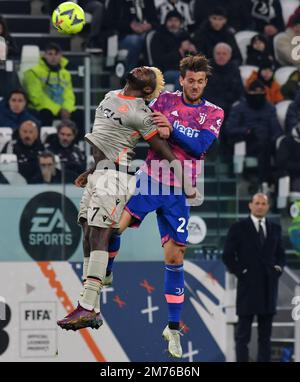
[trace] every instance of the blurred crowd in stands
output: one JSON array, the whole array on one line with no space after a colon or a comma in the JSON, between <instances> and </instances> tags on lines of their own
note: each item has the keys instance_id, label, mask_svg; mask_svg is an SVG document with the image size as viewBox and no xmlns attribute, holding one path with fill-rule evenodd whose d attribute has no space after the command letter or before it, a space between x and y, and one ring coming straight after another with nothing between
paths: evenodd
<instances>
[{"instance_id":1,"label":"blurred crowd in stands","mask_svg":"<svg viewBox=\"0 0 300 382\"><path fill-rule=\"evenodd\" d=\"M127 71L140 64L158 66L164 73L166 83L176 90L180 90L178 64L182 57L200 52L210 57L213 72L204 94L205 98L225 109L225 122L222 129L220 154L227 162L231 163L235 144L246 141L246 155L257 158L257 188L275 186L280 176L289 175L292 181L292 188L300 192L300 56L295 55L295 45L292 41L295 36L300 36L300 3L285 23L283 16L282 1L276 0L124 0L88 0L77 2L92 16L83 50L106 54L108 36L118 34L119 48L127 51L125 66ZM43 52L37 65L27 70L20 82L16 72L14 78L6 82L5 75L0 75L0 137L2 128L12 128L12 139L1 148L2 153L17 155L20 173L28 183L60 183L62 178L69 183L86 167L86 158L78 146L84 135L83 121L76 108L76 99L72 85L72 77L67 67L68 62L58 44L50 43ZM7 58L18 59L20 52L9 32L5 19L0 17L0 35L7 41ZM244 53L240 47L236 35L243 31L252 31L253 35ZM284 84L276 81L277 69L286 66L293 67ZM53 122L58 131L42 142L40 138L41 126L53 126ZM286 100L290 101L284 121L279 121L276 106ZM49 15L61 1L45 1L43 10ZM251 69L246 78L241 70L246 64ZM57 165L58 158L63 167L63 172ZM5 178L0 175L0 182L5 182Z\"/></svg>"}]
</instances>

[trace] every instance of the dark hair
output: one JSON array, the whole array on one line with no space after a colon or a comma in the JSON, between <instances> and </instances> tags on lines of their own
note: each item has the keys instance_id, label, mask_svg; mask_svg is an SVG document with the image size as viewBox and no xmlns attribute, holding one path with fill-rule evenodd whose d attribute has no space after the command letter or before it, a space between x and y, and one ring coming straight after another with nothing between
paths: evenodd
<instances>
[{"instance_id":1,"label":"dark hair","mask_svg":"<svg viewBox=\"0 0 300 382\"><path fill-rule=\"evenodd\" d=\"M143 79L140 79L135 76L132 72L128 73L126 77L126 80L129 86L134 90L138 90L143 91L144 88L148 86L152 89L154 90L156 87L156 76L154 72L154 71L149 68L148 72L148 76Z\"/></svg>"},{"instance_id":2,"label":"dark hair","mask_svg":"<svg viewBox=\"0 0 300 382\"><path fill-rule=\"evenodd\" d=\"M267 41L266 37L262 34L256 34L256 35L252 37L250 44L252 46L254 42L258 40L264 43L267 49Z\"/></svg>"},{"instance_id":3,"label":"dark hair","mask_svg":"<svg viewBox=\"0 0 300 382\"><path fill-rule=\"evenodd\" d=\"M250 85L248 89L248 91L256 91L258 89L262 89L265 93L265 86L262 81L258 80L254 80L256 81L253 81Z\"/></svg>"},{"instance_id":4,"label":"dark hair","mask_svg":"<svg viewBox=\"0 0 300 382\"><path fill-rule=\"evenodd\" d=\"M215 15L218 16L223 16L224 18L228 18L228 16L225 8L221 7L216 7L209 12L209 16Z\"/></svg>"},{"instance_id":5,"label":"dark hair","mask_svg":"<svg viewBox=\"0 0 300 382\"><path fill-rule=\"evenodd\" d=\"M184 20L184 19L182 15L176 10L174 10L170 11L166 16L165 21L165 24L168 20L169 19L174 17L179 19L182 23Z\"/></svg>"},{"instance_id":6,"label":"dark hair","mask_svg":"<svg viewBox=\"0 0 300 382\"><path fill-rule=\"evenodd\" d=\"M47 44L45 48L45 52L50 50L54 50L58 53L61 53L62 51L61 47L56 43L52 42L51 42Z\"/></svg>"},{"instance_id":7,"label":"dark hair","mask_svg":"<svg viewBox=\"0 0 300 382\"><path fill-rule=\"evenodd\" d=\"M292 26L294 26L298 24L300 24L300 14L297 14L292 20Z\"/></svg>"},{"instance_id":8,"label":"dark hair","mask_svg":"<svg viewBox=\"0 0 300 382\"><path fill-rule=\"evenodd\" d=\"M76 137L78 130L76 124L72 121L68 119L65 119L60 122L57 127L57 132L59 132L63 127L67 127L71 129Z\"/></svg>"},{"instance_id":9,"label":"dark hair","mask_svg":"<svg viewBox=\"0 0 300 382\"><path fill-rule=\"evenodd\" d=\"M201 54L197 54L199 55L184 57L180 62L179 68L180 70L180 75L184 78L187 72L187 71L200 72L205 72L207 76L211 75L212 68L209 61L206 56L205 56Z\"/></svg>"},{"instance_id":10,"label":"dark hair","mask_svg":"<svg viewBox=\"0 0 300 382\"><path fill-rule=\"evenodd\" d=\"M267 68L270 69L274 72L275 70L275 65L273 61L268 59L266 59L262 61L259 65L259 72L262 72L260 71Z\"/></svg>"},{"instance_id":11,"label":"dark hair","mask_svg":"<svg viewBox=\"0 0 300 382\"><path fill-rule=\"evenodd\" d=\"M7 39L7 38L9 35L7 23L5 19L1 16L0 17L0 24L2 25L3 31L1 36L5 38L3 39Z\"/></svg>"},{"instance_id":12,"label":"dark hair","mask_svg":"<svg viewBox=\"0 0 300 382\"><path fill-rule=\"evenodd\" d=\"M43 152L39 154L38 158L46 158L50 157L52 158L54 163L56 162L55 157L55 156L51 151L47 150L43 151Z\"/></svg>"},{"instance_id":13,"label":"dark hair","mask_svg":"<svg viewBox=\"0 0 300 382\"><path fill-rule=\"evenodd\" d=\"M16 89L12 91L11 91L8 96L7 99L8 100L10 99L13 94L22 94L24 97L27 105L28 101L28 100L26 92L22 89Z\"/></svg>"}]
</instances>

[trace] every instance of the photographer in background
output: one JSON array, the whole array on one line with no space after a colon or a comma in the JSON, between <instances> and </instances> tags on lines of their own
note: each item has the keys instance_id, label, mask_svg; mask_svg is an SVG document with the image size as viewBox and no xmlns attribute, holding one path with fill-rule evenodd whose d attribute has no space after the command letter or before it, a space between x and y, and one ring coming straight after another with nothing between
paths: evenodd
<instances>
[{"instance_id":1,"label":"photographer in background","mask_svg":"<svg viewBox=\"0 0 300 382\"><path fill-rule=\"evenodd\" d=\"M193 54L197 53L196 48L192 43L189 34L183 27L183 18L178 11L175 10L168 13L165 20L165 25L161 26L159 30L155 34L151 42L150 52L153 61L153 65L159 67L164 73L165 82L168 84L174 84L176 90L180 90L178 65L180 60L187 55Z\"/></svg>"}]
</instances>

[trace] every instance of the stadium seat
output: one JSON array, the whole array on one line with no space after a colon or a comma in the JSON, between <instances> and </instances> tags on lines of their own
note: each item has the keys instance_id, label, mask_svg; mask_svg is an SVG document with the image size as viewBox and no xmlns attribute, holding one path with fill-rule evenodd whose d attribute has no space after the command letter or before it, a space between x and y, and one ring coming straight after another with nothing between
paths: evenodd
<instances>
[{"instance_id":1,"label":"stadium seat","mask_svg":"<svg viewBox=\"0 0 300 382\"><path fill-rule=\"evenodd\" d=\"M246 156L246 141L243 141L235 143L234 148L233 164L234 168L234 173L237 174L242 174L244 169L244 167L249 168L254 168L258 166L258 161L256 157L252 157Z\"/></svg>"},{"instance_id":2,"label":"stadium seat","mask_svg":"<svg viewBox=\"0 0 300 382\"><path fill-rule=\"evenodd\" d=\"M26 180L25 179L22 175L18 173L18 163L17 156L14 154L1 154L0 157L0 170L9 183L10 184L18 185L22 185L27 184Z\"/></svg>"},{"instance_id":3,"label":"stadium seat","mask_svg":"<svg viewBox=\"0 0 300 382\"><path fill-rule=\"evenodd\" d=\"M251 39L259 32L246 30L245 31L241 31L236 33L235 36L236 41L241 53L243 60L243 62L246 62L247 54L247 47L250 43Z\"/></svg>"},{"instance_id":4,"label":"stadium seat","mask_svg":"<svg viewBox=\"0 0 300 382\"><path fill-rule=\"evenodd\" d=\"M288 203L288 202L292 202L298 200L300 200L300 192L291 192L290 189L290 178L289 176L285 176L280 178L279 177L278 185L277 206L278 209L283 209L287 207Z\"/></svg>"},{"instance_id":5,"label":"stadium seat","mask_svg":"<svg viewBox=\"0 0 300 382\"><path fill-rule=\"evenodd\" d=\"M239 68L242 80L244 85L245 85L246 80L249 78L253 71L257 71L260 69L256 66L248 65L241 65Z\"/></svg>"},{"instance_id":6,"label":"stadium seat","mask_svg":"<svg viewBox=\"0 0 300 382\"><path fill-rule=\"evenodd\" d=\"M0 152L1 152L6 143L12 139L12 135L13 131L12 128L8 127L0 127Z\"/></svg>"},{"instance_id":7,"label":"stadium seat","mask_svg":"<svg viewBox=\"0 0 300 382\"><path fill-rule=\"evenodd\" d=\"M299 7L299 0L280 0L281 6L282 8L283 18L286 26L289 19L289 17L293 14L297 7Z\"/></svg>"},{"instance_id":8,"label":"stadium seat","mask_svg":"<svg viewBox=\"0 0 300 382\"><path fill-rule=\"evenodd\" d=\"M280 59L280 58L277 53L277 43L278 41L284 33L283 31L282 33L278 33L273 39L273 45L274 55L276 60L280 65L284 66L287 64L281 60Z\"/></svg>"},{"instance_id":9,"label":"stadium seat","mask_svg":"<svg viewBox=\"0 0 300 382\"><path fill-rule=\"evenodd\" d=\"M240 142L235 143L234 148L234 154L233 158L234 172L236 174L240 174L243 172L245 156L246 154L246 142L244 141Z\"/></svg>"},{"instance_id":10,"label":"stadium seat","mask_svg":"<svg viewBox=\"0 0 300 382\"><path fill-rule=\"evenodd\" d=\"M149 65L149 66L153 66L153 61L151 47L152 40L156 32L155 30L151 30L146 36L145 41L147 56L148 61Z\"/></svg>"},{"instance_id":11,"label":"stadium seat","mask_svg":"<svg viewBox=\"0 0 300 382\"><path fill-rule=\"evenodd\" d=\"M56 127L52 126L42 126L40 130L40 138L42 143L46 143L45 142L48 136L52 134L56 134L57 132L57 131Z\"/></svg>"},{"instance_id":12,"label":"stadium seat","mask_svg":"<svg viewBox=\"0 0 300 382\"><path fill-rule=\"evenodd\" d=\"M291 74L297 70L297 68L293 66L284 66L279 68L275 71L274 76L275 79L280 85L281 86L285 84L289 78Z\"/></svg>"},{"instance_id":13,"label":"stadium seat","mask_svg":"<svg viewBox=\"0 0 300 382\"><path fill-rule=\"evenodd\" d=\"M59 155L55 155L55 165L56 169L60 170L60 172L62 168L60 159Z\"/></svg>"},{"instance_id":14,"label":"stadium seat","mask_svg":"<svg viewBox=\"0 0 300 382\"><path fill-rule=\"evenodd\" d=\"M165 84L164 90L170 92L174 92L175 88L175 85L173 84Z\"/></svg>"},{"instance_id":15,"label":"stadium seat","mask_svg":"<svg viewBox=\"0 0 300 382\"><path fill-rule=\"evenodd\" d=\"M40 50L38 46L36 45L23 45L22 48L21 55L20 68L18 73L19 77L21 83L23 79L24 72L38 63L40 56Z\"/></svg>"},{"instance_id":16,"label":"stadium seat","mask_svg":"<svg viewBox=\"0 0 300 382\"><path fill-rule=\"evenodd\" d=\"M107 49L106 66L108 67L112 67L115 65L118 54L118 35L116 34L112 34L114 35L109 36L107 40Z\"/></svg>"},{"instance_id":17,"label":"stadium seat","mask_svg":"<svg viewBox=\"0 0 300 382\"><path fill-rule=\"evenodd\" d=\"M290 100L285 100L280 102L275 105L276 109L277 117L280 124L283 130L284 130L285 124L285 120L287 112L289 105L293 102Z\"/></svg>"}]
</instances>

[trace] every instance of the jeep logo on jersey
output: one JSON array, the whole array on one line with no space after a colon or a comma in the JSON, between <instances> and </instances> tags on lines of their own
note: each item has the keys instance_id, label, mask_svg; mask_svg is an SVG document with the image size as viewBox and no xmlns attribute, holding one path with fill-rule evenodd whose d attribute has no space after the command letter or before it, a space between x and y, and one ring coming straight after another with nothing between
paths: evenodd
<instances>
[{"instance_id":1,"label":"jeep logo on jersey","mask_svg":"<svg viewBox=\"0 0 300 382\"><path fill-rule=\"evenodd\" d=\"M45 260L68 260L74 253L79 243L81 236L81 232L80 228L77 224L77 210L73 203L67 198L56 192L46 192L38 195L31 199L25 207L20 220L20 234L23 245L27 252L33 259L38 261ZM63 213L63 204L64 208L65 213Z\"/></svg>"}]
</instances>

